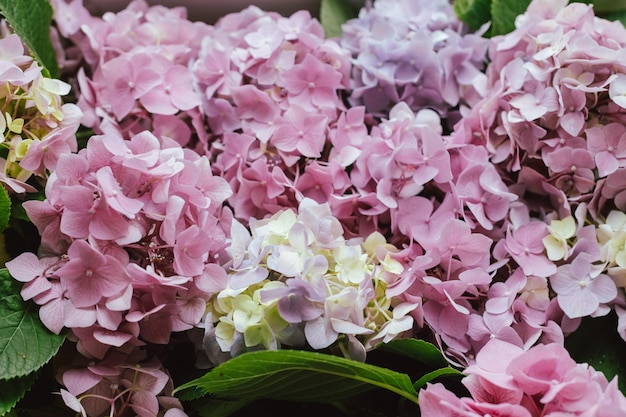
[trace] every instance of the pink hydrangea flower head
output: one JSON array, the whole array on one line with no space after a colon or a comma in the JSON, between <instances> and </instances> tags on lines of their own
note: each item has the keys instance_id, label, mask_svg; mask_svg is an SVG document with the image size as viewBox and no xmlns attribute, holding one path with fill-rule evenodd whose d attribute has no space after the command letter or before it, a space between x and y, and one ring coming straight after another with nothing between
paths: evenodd
<instances>
[{"instance_id":1,"label":"pink hydrangea flower head","mask_svg":"<svg viewBox=\"0 0 626 417\"><path fill-rule=\"evenodd\" d=\"M422 415L427 416L449 415L456 416L508 415L513 416L556 415L602 415L609 403L615 407L615 412L620 413L624 408L624 395L615 391L616 379L609 383L604 375L585 364L577 364L562 345L554 343L534 346L526 350L495 339L488 342L478 355L476 364L466 369L467 376L462 381L469 390L471 397L459 397L440 384L428 384L425 389L420 390L419 396Z\"/></svg>"}]
</instances>

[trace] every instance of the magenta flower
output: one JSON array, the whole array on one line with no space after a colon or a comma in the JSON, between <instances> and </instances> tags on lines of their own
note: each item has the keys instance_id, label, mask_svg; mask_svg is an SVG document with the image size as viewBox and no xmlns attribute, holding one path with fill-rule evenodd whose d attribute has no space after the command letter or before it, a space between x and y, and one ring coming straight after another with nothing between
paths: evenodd
<instances>
[{"instance_id":1,"label":"magenta flower","mask_svg":"<svg viewBox=\"0 0 626 417\"><path fill-rule=\"evenodd\" d=\"M124 193L117 180L114 176L111 168L107 166L100 169L96 172L96 178L102 191L102 195L108 206L119 213L130 219L134 218L137 213L142 209L143 205L141 201L127 197Z\"/></svg>"},{"instance_id":2,"label":"magenta flower","mask_svg":"<svg viewBox=\"0 0 626 417\"><path fill-rule=\"evenodd\" d=\"M442 259L444 265L448 262L452 262L452 257L457 257L464 266L468 267L479 266L484 267L488 266L490 249L492 242L487 236L477 233L472 233L470 227L465 223L456 219L450 221L442 228L441 233L436 243L436 246Z\"/></svg>"},{"instance_id":3,"label":"magenta flower","mask_svg":"<svg viewBox=\"0 0 626 417\"><path fill-rule=\"evenodd\" d=\"M194 93L192 77L187 68L181 65L172 65L164 71L162 71L163 77L159 83L140 97L140 102L148 111L152 113L168 115L177 113L179 110L184 111L188 111L200 104L200 98Z\"/></svg>"},{"instance_id":4,"label":"magenta flower","mask_svg":"<svg viewBox=\"0 0 626 417\"><path fill-rule=\"evenodd\" d=\"M77 145L75 135L75 129L71 127L65 127L54 131L40 139L31 142L26 155L20 162L20 166L25 169L35 172L39 175L43 175L47 172L55 170L59 159L61 155L68 154L77 150Z\"/></svg>"},{"instance_id":5,"label":"magenta flower","mask_svg":"<svg viewBox=\"0 0 626 417\"><path fill-rule=\"evenodd\" d=\"M151 417L158 413L159 405L157 395L161 393L166 386L169 379L168 375L157 367L150 367L148 363L141 367L129 367L122 376L121 383L130 393L129 399L132 409L138 416L145 417Z\"/></svg>"},{"instance_id":6,"label":"magenta flower","mask_svg":"<svg viewBox=\"0 0 626 417\"><path fill-rule=\"evenodd\" d=\"M128 56L124 55L112 59L102 65L102 84L105 88L102 92L102 98L109 104L114 115L119 119L123 118L136 108L138 100L146 93L156 86L160 81L160 77L153 67L152 59L149 55L140 53Z\"/></svg>"},{"instance_id":7,"label":"magenta flower","mask_svg":"<svg viewBox=\"0 0 626 417\"><path fill-rule=\"evenodd\" d=\"M326 132L328 120L326 116L319 114L311 113L300 107L293 104L284 114L276 130L269 141L280 151L286 153L296 153L306 157L315 158L320 156L326 140Z\"/></svg>"},{"instance_id":8,"label":"magenta flower","mask_svg":"<svg viewBox=\"0 0 626 417\"><path fill-rule=\"evenodd\" d=\"M65 284L69 297L77 308L95 306L102 298L113 296L125 290L130 283L130 278L118 260L110 256L101 254L83 240L75 240L68 250L68 262L55 272Z\"/></svg>"},{"instance_id":9,"label":"magenta flower","mask_svg":"<svg viewBox=\"0 0 626 417\"><path fill-rule=\"evenodd\" d=\"M174 269L179 275L193 276L202 274L204 269L204 264L207 260L212 241L205 231L194 225L193 225L178 234L173 250L174 252Z\"/></svg>"},{"instance_id":10,"label":"magenta flower","mask_svg":"<svg viewBox=\"0 0 626 417\"><path fill-rule=\"evenodd\" d=\"M619 168L626 166L626 129L622 124L616 123L610 123L602 127L597 126L589 128L586 132L588 149L594 156L599 176L604 177L614 172Z\"/></svg>"},{"instance_id":11,"label":"magenta flower","mask_svg":"<svg viewBox=\"0 0 626 417\"><path fill-rule=\"evenodd\" d=\"M295 65L284 73L283 76L285 89L291 94L289 101L308 110L316 108L336 107L337 99L336 90L341 87L341 83L342 75L331 67L323 64L317 59L310 55L306 55L301 63Z\"/></svg>"},{"instance_id":12,"label":"magenta flower","mask_svg":"<svg viewBox=\"0 0 626 417\"><path fill-rule=\"evenodd\" d=\"M49 259L40 259L33 253L25 252L6 262L6 266L14 279L25 284L21 291L22 297L26 300L39 295L51 289L51 284L47 279L47 275L49 268L53 262Z\"/></svg>"},{"instance_id":13,"label":"magenta flower","mask_svg":"<svg viewBox=\"0 0 626 417\"><path fill-rule=\"evenodd\" d=\"M273 122L280 112L279 107L266 92L249 84L231 88L231 93L233 101L236 106L238 116L243 119L250 119L259 122Z\"/></svg>"},{"instance_id":14,"label":"magenta flower","mask_svg":"<svg viewBox=\"0 0 626 417\"><path fill-rule=\"evenodd\" d=\"M517 385L526 393L530 395L545 394L557 384L562 382L566 379L569 372L576 366L576 362L572 359L564 347L554 344L537 346L527 352L520 355L510 361L507 371L514 379Z\"/></svg>"},{"instance_id":15,"label":"magenta flower","mask_svg":"<svg viewBox=\"0 0 626 417\"><path fill-rule=\"evenodd\" d=\"M80 185L64 186L64 192L61 197L65 207L61 218L60 227L60 231L71 237L78 238L85 238L92 236L97 239L106 240L118 239L124 237L130 228L127 219L121 214L109 207L103 199L96 195L94 199L94 190Z\"/></svg>"},{"instance_id":16,"label":"magenta flower","mask_svg":"<svg viewBox=\"0 0 626 417\"><path fill-rule=\"evenodd\" d=\"M207 48L204 52L202 58L194 62L193 66L193 70L197 77L203 80L206 85L204 91L207 97L213 96L217 92L224 94L228 94L231 87L240 85L242 76L239 72L231 69L229 55L232 51L216 48Z\"/></svg>"},{"instance_id":17,"label":"magenta flower","mask_svg":"<svg viewBox=\"0 0 626 417\"><path fill-rule=\"evenodd\" d=\"M419 401L421 414L425 417L452 417L461 416L478 417L479 414L471 412L468 406L463 401L450 391L441 383L432 384L428 383L425 390L420 390L419 397Z\"/></svg>"},{"instance_id":18,"label":"magenta flower","mask_svg":"<svg viewBox=\"0 0 626 417\"><path fill-rule=\"evenodd\" d=\"M515 228L510 227L505 241L504 246L508 252L522 269L526 275L537 275L543 277L551 276L556 270L556 265L549 260L545 254L545 249L542 242L543 238L548 235L548 229L544 222L534 221Z\"/></svg>"}]
</instances>

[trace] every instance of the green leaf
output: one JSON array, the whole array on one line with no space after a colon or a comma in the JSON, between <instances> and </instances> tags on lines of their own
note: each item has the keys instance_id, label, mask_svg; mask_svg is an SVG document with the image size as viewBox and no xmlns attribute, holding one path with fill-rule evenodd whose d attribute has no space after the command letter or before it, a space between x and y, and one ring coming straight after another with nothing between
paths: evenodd
<instances>
[{"instance_id":1,"label":"green leaf","mask_svg":"<svg viewBox=\"0 0 626 417\"><path fill-rule=\"evenodd\" d=\"M53 14L53 10L48 0L0 0L0 12L6 19L15 32L22 40L41 65L46 68L52 77L57 78L59 71L58 65L50 37L50 30Z\"/></svg>"},{"instance_id":2,"label":"green leaf","mask_svg":"<svg viewBox=\"0 0 626 417\"><path fill-rule=\"evenodd\" d=\"M19 284L11 277L6 269L0 269L0 379L9 379L30 374L45 365L56 353L66 337L51 332L41 323L34 303L24 302L19 294Z\"/></svg>"},{"instance_id":3,"label":"green leaf","mask_svg":"<svg viewBox=\"0 0 626 417\"><path fill-rule=\"evenodd\" d=\"M605 14L618 12L626 10L626 5L623 1L607 0L594 0L590 2L593 4L595 15L605 15Z\"/></svg>"},{"instance_id":4,"label":"green leaf","mask_svg":"<svg viewBox=\"0 0 626 417\"><path fill-rule=\"evenodd\" d=\"M4 415L14 408L17 403L22 399L24 395L31 387L37 378L37 373L32 373L32 374L22 377L9 380L0 380L0 416Z\"/></svg>"},{"instance_id":5,"label":"green leaf","mask_svg":"<svg viewBox=\"0 0 626 417\"><path fill-rule=\"evenodd\" d=\"M45 188L42 187L35 192L29 193L24 196L15 197L12 205L11 206L11 213L10 215L11 221L18 220L29 222L31 221L26 212L23 205L24 202L30 200L36 200L43 201L46 197L45 192Z\"/></svg>"},{"instance_id":6,"label":"green leaf","mask_svg":"<svg viewBox=\"0 0 626 417\"><path fill-rule=\"evenodd\" d=\"M211 395L223 399L253 400L263 398L277 400L286 400L306 402L330 402L343 400L357 394L376 388L381 388L395 393L417 404L417 394L408 375L380 367L340 357L314 352L290 350L262 351L245 353L221 364L203 376L180 386L174 391L183 393L182 399L192 399L200 395Z\"/></svg>"},{"instance_id":7,"label":"green leaf","mask_svg":"<svg viewBox=\"0 0 626 417\"><path fill-rule=\"evenodd\" d=\"M11 199L6 189L2 186L0 186L0 232L4 231L4 230L8 224L10 218L11 212Z\"/></svg>"},{"instance_id":8,"label":"green leaf","mask_svg":"<svg viewBox=\"0 0 626 417\"><path fill-rule=\"evenodd\" d=\"M377 346L377 349L395 354L399 354L416 360L420 362L436 368L447 366L449 364L439 349L434 345L423 340L415 339L398 339L385 344L381 344Z\"/></svg>"},{"instance_id":9,"label":"green leaf","mask_svg":"<svg viewBox=\"0 0 626 417\"><path fill-rule=\"evenodd\" d=\"M608 20L613 21L619 21L624 25L626 26L626 10L622 10L620 11L616 11L607 13L599 16Z\"/></svg>"},{"instance_id":10,"label":"green leaf","mask_svg":"<svg viewBox=\"0 0 626 417\"><path fill-rule=\"evenodd\" d=\"M421 376L413 385L417 391L427 383L441 376L463 376L462 372L450 366L439 348L433 344L423 340L415 339L398 339L385 344L378 345L376 349L392 353L401 355L415 360L436 369Z\"/></svg>"},{"instance_id":11,"label":"green leaf","mask_svg":"<svg viewBox=\"0 0 626 417\"><path fill-rule=\"evenodd\" d=\"M201 417L227 417L251 403L250 400L241 401L233 400L232 401L209 398L207 402L197 407L193 407L194 415Z\"/></svg>"},{"instance_id":12,"label":"green leaf","mask_svg":"<svg viewBox=\"0 0 626 417\"><path fill-rule=\"evenodd\" d=\"M358 13L358 9L347 0L321 0L320 11L320 21L325 30L325 34L327 38L339 37L342 33L342 24L351 19L357 17Z\"/></svg>"},{"instance_id":13,"label":"green leaf","mask_svg":"<svg viewBox=\"0 0 626 417\"><path fill-rule=\"evenodd\" d=\"M530 0L492 0L491 7L492 25L490 29L490 35L493 36L507 34L515 29L515 25L514 23L517 16L524 13L530 3Z\"/></svg>"},{"instance_id":14,"label":"green leaf","mask_svg":"<svg viewBox=\"0 0 626 417\"><path fill-rule=\"evenodd\" d=\"M449 366L447 367L441 368L426 374L417 380L413 385L416 390L418 390L424 386L429 382L430 382L437 378L444 376L450 376L463 377L463 372Z\"/></svg>"},{"instance_id":15,"label":"green leaf","mask_svg":"<svg viewBox=\"0 0 626 417\"><path fill-rule=\"evenodd\" d=\"M453 6L454 10L459 19L464 22L473 30L477 30L484 24L491 20L491 0L455 0Z\"/></svg>"}]
</instances>

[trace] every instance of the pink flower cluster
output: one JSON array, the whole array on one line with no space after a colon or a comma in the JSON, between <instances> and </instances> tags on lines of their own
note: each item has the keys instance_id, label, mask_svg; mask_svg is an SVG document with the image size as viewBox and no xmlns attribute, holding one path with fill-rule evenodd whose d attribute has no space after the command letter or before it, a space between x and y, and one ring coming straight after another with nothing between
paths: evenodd
<instances>
[{"instance_id":1,"label":"pink flower cluster","mask_svg":"<svg viewBox=\"0 0 626 417\"><path fill-rule=\"evenodd\" d=\"M617 386L617 377L609 383L602 373L585 364L577 364L569 355L568 351L559 344L538 345L525 351L511 344L494 339L486 345L477 356L476 363L465 370L466 377L462 380L472 397L458 398L456 394L449 391L440 383L428 384L427 388L420 391L419 398L422 417L480 417L488 415L519 417L543 416L548 417L575 416L586 417L617 416L626 414L626 399Z\"/></svg>"},{"instance_id":2,"label":"pink flower cluster","mask_svg":"<svg viewBox=\"0 0 626 417\"><path fill-rule=\"evenodd\" d=\"M71 41L70 46L59 50L66 71L75 72L78 100L77 104L84 113L81 123L99 133L117 133L127 139L145 130L151 130L157 137L173 139L185 146L193 137L189 126L196 125L199 131L203 123L200 110L200 96L196 91L189 67L190 60L196 57L203 38L212 37L211 27L205 23L188 21L185 7L148 6L145 1L137 0L130 3L127 8L118 13L107 12L102 18L91 16L80 0L74 0L68 3L63 0L53 0L56 26L66 42Z\"/></svg>"},{"instance_id":3,"label":"pink flower cluster","mask_svg":"<svg viewBox=\"0 0 626 417\"><path fill-rule=\"evenodd\" d=\"M549 295L548 277L556 271L556 266L547 258L542 239L549 234L546 224L531 217L531 213L519 201L519 197L503 180L483 146L472 144L456 144L443 135L439 116L428 108L414 114L405 103L399 103L390 110L389 120L384 120L358 143L348 144L334 141L331 158L350 152L354 158L346 175L351 186L342 198L330 198L331 205L346 228L356 234L372 230L381 231L390 242L404 250L395 256L407 266L401 277L393 286L393 292L406 302L415 303L415 308L411 313L417 323L431 329L449 356L464 364L471 363L474 356L487 341L496 337L526 348L539 341L561 341L577 325L564 316L555 299ZM350 199L359 204L336 204Z\"/></svg>"},{"instance_id":4,"label":"pink flower cluster","mask_svg":"<svg viewBox=\"0 0 626 417\"><path fill-rule=\"evenodd\" d=\"M569 52L584 45L585 33L605 33L598 41L615 46L606 22L595 18L587 6L557 4L549 7L535 1L515 32L489 41L491 62L486 71L488 89L465 104L472 107L450 135L444 134L441 115L429 108L416 111L401 101L377 125L364 106L344 108L341 94L350 92L351 55L335 41L324 39L321 25L304 11L287 18L252 7L223 18L215 25L188 26L208 36L184 49L174 35L156 45L141 35L162 19L172 23L185 20L179 9L149 8L142 2L135 2L125 11L93 22L103 35L92 38L87 27L59 23L80 45L94 75L89 79L81 72L80 103L95 127L127 136L135 129L152 128L158 137L168 137L211 158L213 174L227 180L234 193L226 200L236 218L244 224L299 205L304 198L327 204L350 236L366 236L377 230L402 251L395 257L407 266L392 292L416 307L411 313L417 323L431 329L449 355L462 363L471 363L474 355L493 336L527 347L539 341L561 341L589 311L574 313L570 307L583 297L595 299L593 315L606 314L624 292L593 267L586 276L570 276L563 260L553 259L543 242L554 237L550 223L571 213L574 207L598 207L601 199L560 191L566 176L589 175L577 166L566 175L555 169L558 154L567 159L572 145L587 143L557 123L570 118L560 109L522 121L514 105L520 97L533 97L540 87L565 98L583 94L586 106L603 109L592 97L604 97L616 118L620 108L612 105L607 82L618 78L607 75L600 81L588 80L587 87L571 88L569 78L549 78L563 69L571 53L573 70L581 65L579 55ZM180 106L163 115L143 96L162 82L141 90L139 96L110 95L127 97L132 109L115 115L104 91L115 85L133 89L139 80L107 84L105 66L112 59L138 60L134 68L148 71L142 57L148 53L167 58L193 81L175 95L186 95L195 107ZM549 132L535 153L515 146L507 157L494 142L500 136L516 144L514 132L540 132L532 125ZM523 55L542 48L555 49L543 39L561 25L571 30L569 37L581 36L581 42L558 51L566 55ZM600 265L600 243L580 236L581 243L572 248L569 261L582 252ZM466 63L470 74L481 77L470 65L483 42L475 38L476 46L454 56ZM139 31L132 44L116 45L121 22L128 30ZM168 136L157 125L162 116L181 125ZM454 36L444 25L425 29L428 36ZM375 13L390 13L400 20L397 8L381 9ZM598 183L604 200L610 199L602 178ZM553 10L554 19L548 14L533 16L536 10ZM77 1L60 6L82 11ZM561 205L537 204L537 195L545 202L562 201ZM600 59L597 66L599 77L606 73ZM585 106L575 114L594 114ZM378 19L364 11L360 19ZM595 285L573 285L585 281Z\"/></svg>"},{"instance_id":5,"label":"pink flower cluster","mask_svg":"<svg viewBox=\"0 0 626 417\"><path fill-rule=\"evenodd\" d=\"M591 6L578 3L534 1L517 22L518 28L510 34L493 39L489 53L490 64L487 69L489 92L457 126L453 139L458 142L482 144L489 150L491 161L499 167L502 176L517 183L518 193L525 195L531 210L553 210L560 218L572 213L578 203L588 202L591 216L605 215L607 207L626 208L619 193L623 180L624 158L620 143L624 120L623 83L626 61L621 53L625 31L621 24L595 17Z\"/></svg>"},{"instance_id":6,"label":"pink flower cluster","mask_svg":"<svg viewBox=\"0 0 626 417\"><path fill-rule=\"evenodd\" d=\"M572 319L589 315L598 316L607 314L614 308L623 323L626 301L621 267L615 268L615 253L607 253L607 237L597 236L596 229L612 229L606 224L611 211L626 209L623 196L626 167L626 160L622 154L626 104L623 100L626 62L622 53L626 32L621 24L595 17L591 6L578 3L536 1L531 3L526 13L517 20L517 28L511 34L493 38L489 52L490 63L487 69L489 92L458 124L451 138L452 143L475 143L488 150L490 162L536 220L532 225L511 226L510 235L519 235L522 229L535 229L535 246L527 239L528 252L523 245L504 245L527 275L536 274L547 277L561 309ZM542 253L545 248L549 259L527 256ZM541 230L547 230L548 234L543 238ZM543 239L544 245L536 244Z\"/></svg>"},{"instance_id":7,"label":"pink flower cluster","mask_svg":"<svg viewBox=\"0 0 626 417\"><path fill-rule=\"evenodd\" d=\"M76 44L85 62L77 73L79 99L78 104L85 114L82 123L98 132L116 132L127 138L148 128L159 138L167 137L212 159L215 173L228 181L234 192L228 202L240 220L272 214L281 208L296 208L302 196L300 189L318 189L322 180L327 191L333 172L314 161L327 153L331 126L335 125L343 108L340 91L347 89L349 82L350 56L336 41L325 39L322 25L305 10L288 17L263 11L253 6L225 17L212 26L186 20L183 8L149 7L145 1L136 0L120 13L107 13L100 19L90 16L79 0L68 3L57 1L55 9L60 32Z\"/></svg>"},{"instance_id":8,"label":"pink flower cluster","mask_svg":"<svg viewBox=\"0 0 626 417\"><path fill-rule=\"evenodd\" d=\"M304 343L322 350L348 334L350 348L371 348L375 342L409 334L407 323L436 341L451 361L469 367L466 382L474 399L460 399L435 384L422 393L425 412L445 416L509 412L518 417L600 411L605 404L623 406L615 388L592 370L563 357L560 345L584 317L619 313L619 331L626 340L626 219L624 135L626 83L625 28L595 17L590 6L563 1L534 0L512 33L487 40L463 33L447 2L422 4L432 18L425 26L415 26L406 1L380 0L347 25L344 39L325 39L321 24L304 11L285 17L250 7L210 25L189 22L182 8L167 9L136 0L122 12L97 18L88 15L80 0L54 2L58 29L78 48L76 78L83 123L97 133L80 152L61 154L46 187L46 200L24 204L42 238L40 254L24 254L7 264L11 274L25 285L21 295L40 304L42 320L55 333L67 326L83 357L102 365L71 368L63 373L66 402L76 407L133 407L136 413L154 412L156 396L174 410L156 358L145 357L144 344L166 344L175 332L205 327L198 343L214 363L245 349ZM161 381L139 397L126 381L128 366L149 361L155 366L143 376ZM534 373L541 367L552 374L549 385ZM487 357L492 354L503 360L490 368ZM482 73L483 51L488 47L488 65ZM106 395L100 390L112 384L120 389ZM335 311L325 299L339 302Z\"/></svg>"},{"instance_id":9,"label":"pink flower cluster","mask_svg":"<svg viewBox=\"0 0 626 417\"><path fill-rule=\"evenodd\" d=\"M126 140L114 134L91 137L86 148L77 153L62 154L46 185L46 201L26 201L23 206L41 234L40 256L26 252L8 262L6 266L13 277L24 284L21 292L22 298L39 303L41 320L53 333L68 328L79 353L93 365L62 370L61 379L72 395L92 399L82 404L98 415L104 409L119 412L129 404L141 416L156 415L158 410L157 397L161 395L168 377L159 368L157 358L146 357L145 344L162 345L169 343L172 333L194 328L202 319L216 282L227 274L216 261L226 245L226 236L221 224L222 204L232 193L226 181L212 175L208 158L182 148L174 141L160 140L147 131ZM151 367L138 373L139 379L156 379L147 393L133 388L137 378L124 376L143 360L152 363Z\"/></svg>"},{"instance_id":10,"label":"pink flower cluster","mask_svg":"<svg viewBox=\"0 0 626 417\"><path fill-rule=\"evenodd\" d=\"M332 194L341 194L346 185L340 181L333 181L334 174L342 168L326 162L332 133L342 119L343 102L340 93L348 87L349 55L333 40L325 39L322 25L306 11L297 12L290 17L264 12L254 6L240 12L226 16L215 25L212 37L204 40L199 56L192 66L194 77L203 94L203 108L210 130L207 147L199 152L208 152L215 157L216 173L228 181L233 189L233 196L228 200L236 217L245 223L250 217L261 218L284 208L296 208L301 198L308 197L322 203ZM354 129L362 129L362 121L356 120Z\"/></svg>"}]
</instances>

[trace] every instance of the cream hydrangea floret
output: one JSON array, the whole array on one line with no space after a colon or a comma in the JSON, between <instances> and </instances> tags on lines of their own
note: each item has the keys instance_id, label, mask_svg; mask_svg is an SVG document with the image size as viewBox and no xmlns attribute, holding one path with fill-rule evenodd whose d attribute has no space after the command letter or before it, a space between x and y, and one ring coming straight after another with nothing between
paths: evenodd
<instances>
[{"instance_id":1,"label":"cream hydrangea floret","mask_svg":"<svg viewBox=\"0 0 626 417\"><path fill-rule=\"evenodd\" d=\"M560 220L556 219L551 221L550 225L548 227L550 234L543 238L543 243L546 249L548 258L553 261L562 260L567 260L569 248L568 240L574 237L576 232L576 224L573 216L568 216Z\"/></svg>"},{"instance_id":2,"label":"cream hydrangea floret","mask_svg":"<svg viewBox=\"0 0 626 417\"><path fill-rule=\"evenodd\" d=\"M287 209L264 219L252 219L248 230L233 219L233 241L229 251L232 259L227 287L215 294L208 304L206 320L205 346L218 345L220 350L234 355L248 350L261 349L277 349L284 345L299 346L306 344L315 349L337 346L348 356L361 357L377 343L389 341L410 331L414 324L410 314L416 306L387 296L386 290L404 271L402 264L393 257L400 251L385 240L382 234L375 232L364 238L345 239L339 221L332 215L328 204L320 204L310 199L303 199L297 211Z\"/></svg>"},{"instance_id":3,"label":"cream hydrangea floret","mask_svg":"<svg viewBox=\"0 0 626 417\"><path fill-rule=\"evenodd\" d=\"M29 54L17 34L7 33L3 26L0 30L0 50L1 82L2 88L0 92L0 146L3 156L0 160L0 182L12 193L35 192L33 185L25 183L34 175L45 179L49 173L55 169L59 156L63 153L77 150L75 134L79 126L81 112L76 105L69 103L63 104L63 97L69 94L71 85L62 80L45 77L42 68Z\"/></svg>"}]
</instances>

